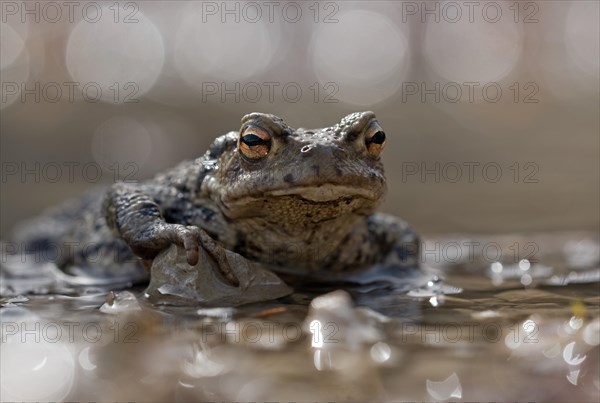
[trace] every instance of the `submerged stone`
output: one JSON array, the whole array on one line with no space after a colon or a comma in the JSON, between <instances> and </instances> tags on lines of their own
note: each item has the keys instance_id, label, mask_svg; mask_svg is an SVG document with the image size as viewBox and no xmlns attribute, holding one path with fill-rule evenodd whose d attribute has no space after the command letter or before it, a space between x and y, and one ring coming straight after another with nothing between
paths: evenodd
<instances>
[{"instance_id":1,"label":"submerged stone","mask_svg":"<svg viewBox=\"0 0 600 403\"><path fill-rule=\"evenodd\" d=\"M276 299L290 294L293 290L272 272L263 267L259 264L248 260L233 252L226 251L226 256L231 268L241 284L237 288L229 284L218 270L217 263L200 247L200 261L194 266L190 266L187 262L186 253L183 248L173 245L154 258L151 268L151 281L145 293L154 304L183 305L218 306L236 306L249 303Z\"/></svg>"},{"instance_id":2,"label":"submerged stone","mask_svg":"<svg viewBox=\"0 0 600 403\"><path fill-rule=\"evenodd\" d=\"M112 291L107 294L106 301L100 308L100 311L104 313L113 314L137 311L141 310L141 307L137 299L134 294L128 291L114 292Z\"/></svg>"}]
</instances>

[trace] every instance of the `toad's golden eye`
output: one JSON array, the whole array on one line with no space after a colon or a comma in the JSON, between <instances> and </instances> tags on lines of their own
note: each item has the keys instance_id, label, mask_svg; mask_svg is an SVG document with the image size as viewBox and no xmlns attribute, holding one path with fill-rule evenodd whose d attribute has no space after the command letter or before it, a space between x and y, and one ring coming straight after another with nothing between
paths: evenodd
<instances>
[{"instance_id":1,"label":"toad's golden eye","mask_svg":"<svg viewBox=\"0 0 600 403\"><path fill-rule=\"evenodd\" d=\"M250 159L259 159L265 157L269 152L271 145L271 135L266 131L258 127L253 126L249 126L242 131L239 141L239 150L244 156Z\"/></svg>"},{"instance_id":2,"label":"toad's golden eye","mask_svg":"<svg viewBox=\"0 0 600 403\"><path fill-rule=\"evenodd\" d=\"M386 137L385 133L378 124L372 124L367 130L365 134L365 144L370 154L374 156L379 156L383 149L384 149Z\"/></svg>"}]
</instances>

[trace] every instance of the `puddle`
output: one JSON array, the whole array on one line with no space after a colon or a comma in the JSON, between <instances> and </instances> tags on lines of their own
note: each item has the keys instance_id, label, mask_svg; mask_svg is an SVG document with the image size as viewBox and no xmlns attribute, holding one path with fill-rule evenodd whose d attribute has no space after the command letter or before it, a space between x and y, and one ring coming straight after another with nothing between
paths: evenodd
<instances>
[{"instance_id":1,"label":"puddle","mask_svg":"<svg viewBox=\"0 0 600 403\"><path fill-rule=\"evenodd\" d=\"M452 236L433 238L424 247L425 273L376 273L367 281L350 284L304 284L292 294L276 300L231 307L167 306L151 304L144 295L145 287L127 278L107 280L68 276L50 265L11 261L3 256L0 289L2 400L88 400L183 401L212 400L271 401L460 400L597 401L600 397L600 279L598 234L585 233L490 236ZM496 257L489 244L506 253Z\"/></svg>"}]
</instances>

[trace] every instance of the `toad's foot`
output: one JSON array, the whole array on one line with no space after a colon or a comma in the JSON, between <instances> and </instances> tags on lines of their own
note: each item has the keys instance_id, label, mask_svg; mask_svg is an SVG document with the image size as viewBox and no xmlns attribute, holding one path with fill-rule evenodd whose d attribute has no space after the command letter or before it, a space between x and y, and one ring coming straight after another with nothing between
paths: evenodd
<instances>
[{"instance_id":1,"label":"toad's foot","mask_svg":"<svg viewBox=\"0 0 600 403\"><path fill-rule=\"evenodd\" d=\"M186 253L186 259L189 265L193 266L197 264L199 259L199 249L200 245L217 263L217 268L228 282L235 287L239 286L239 281L230 266L225 253L225 249L214 241L205 231L200 228L193 226L186 226L178 224L159 223L155 224L140 232L132 239L128 243L134 253L144 259L154 258L158 253L167 248L173 243L185 249Z\"/></svg>"}]
</instances>

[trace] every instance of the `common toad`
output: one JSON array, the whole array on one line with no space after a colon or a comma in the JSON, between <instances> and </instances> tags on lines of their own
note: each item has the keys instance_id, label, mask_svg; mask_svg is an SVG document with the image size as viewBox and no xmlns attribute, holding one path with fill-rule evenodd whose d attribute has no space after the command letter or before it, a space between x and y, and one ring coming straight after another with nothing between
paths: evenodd
<instances>
[{"instance_id":1,"label":"common toad","mask_svg":"<svg viewBox=\"0 0 600 403\"><path fill-rule=\"evenodd\" d=\"M401 269L418 266L419 243L417 235L405 222L395 217L375 212L386 191L386 181L380 156L386 143L386 135L372 111L349 114L334 126L312 130L291 128L282 119L270 114L252 113L242 117L241 129L218 137L203 156L192 161L185 161L170 170L144 182L117 182L101 195L95 193L62 207L21 231L21 240L40 249L50 244L65 246L69 241L73 248L61 248L55 262L64 270L81 269L117 273L121 270L142 271L143 263L148 267L154 257L173 243L185 248L188 264L197 264L200 246L216 261L221 273L233 285L239 283L224 256L227 249L275 271L298 273L314 277L362 272L376 265Z\"/></svg>"}]
</instances>

